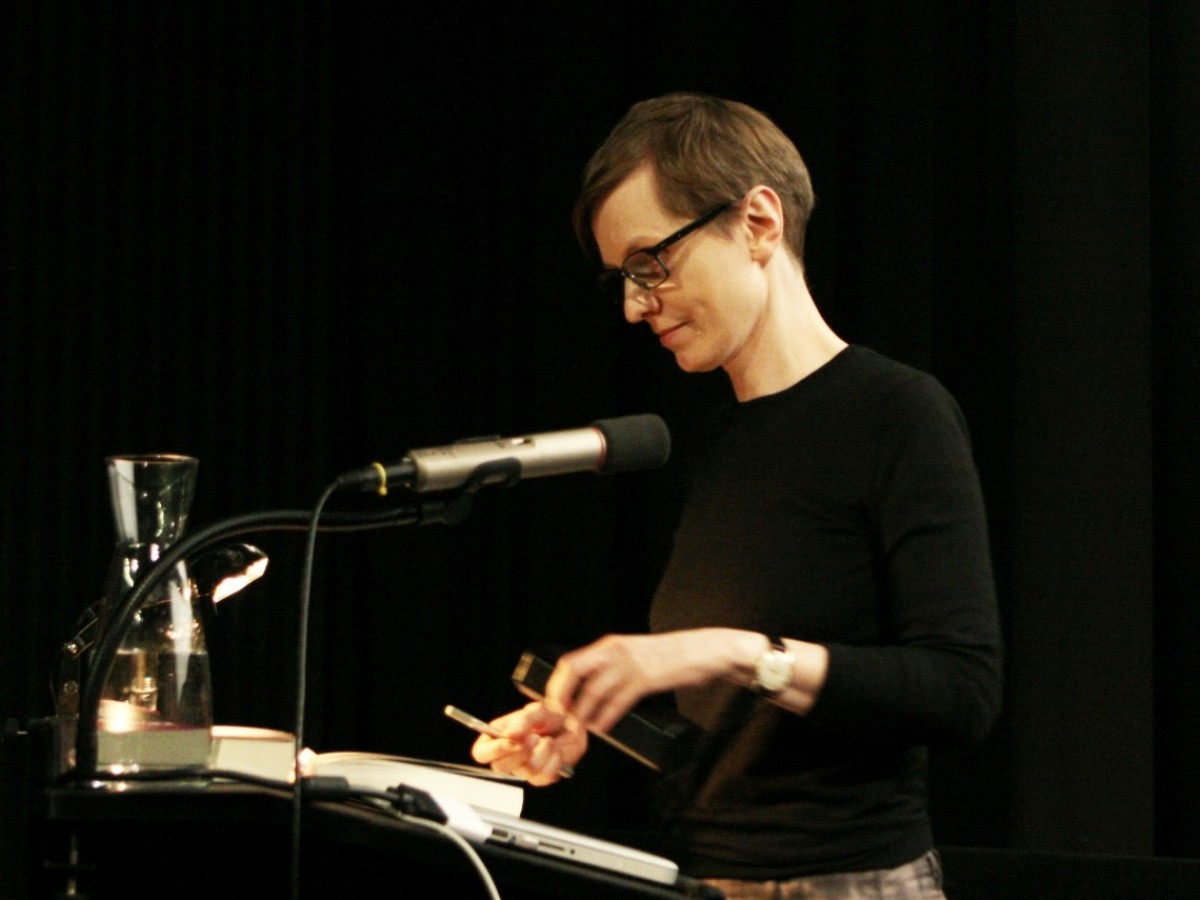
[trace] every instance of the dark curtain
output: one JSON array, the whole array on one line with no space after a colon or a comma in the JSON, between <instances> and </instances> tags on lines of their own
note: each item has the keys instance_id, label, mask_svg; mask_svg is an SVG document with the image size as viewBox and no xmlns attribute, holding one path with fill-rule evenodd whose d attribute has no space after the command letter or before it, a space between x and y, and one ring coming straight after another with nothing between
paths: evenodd
<instances>
[{"instance_id":1,"label":"dark curtain","mask_svg":"<svg viewBox=\"0 0 1200 900\"><path fill-rule=\"evenodd\" d=\"M114 539L102 461L126 452L185 452L201 458L193 528L253 510L307 508L340 471L472 435L544 432L638 411L661 413L682 446L695 411L726 393L723 375L683 376L656 346L588 294L589 271L567 222L581 165L630 102L677 88L719 93L763 108L794 138L810 165L819 197L806 260L815 297L841 335L933 372L957 395L970 422L988 503L1009 649L1005 716L984 746L935 752L935 822L941 842L1125 854L1200 855L1200 820L1190 799L1200 774L1196 590L1196 496L1197 70L1200 13L1190 4L978 2L906 4L555 4L435 5L19 3L3 12L0 97L3 301L0 311L0 714L20 724L48 714L55 655L78 613L97 598ZM679 486L673 466L608 479L579 474L482 492L465 522L319 539L309 648L307 744L319 750L358 749L466 761L470 735L440 715L447 702L490 717L520 702L507 677L522 649L580 644L611 630L638 630L667 549ZM222 606L210 631L218 722L292 729L302 538L275 533L259 541L272 557L268 577ZM530 796L530 813L593 829L637 827L650 774L599 747L573 783Z\"/></svg>"}]
</instances>

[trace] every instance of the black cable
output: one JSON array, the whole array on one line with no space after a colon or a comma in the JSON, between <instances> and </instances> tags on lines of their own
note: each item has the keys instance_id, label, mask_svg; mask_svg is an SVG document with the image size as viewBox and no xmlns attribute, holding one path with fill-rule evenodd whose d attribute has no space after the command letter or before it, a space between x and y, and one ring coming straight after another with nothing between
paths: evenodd
<instances>
[{"instance_id":1,"label":"black cable","mask_svg":"<svg viewBox=\"0 0 1200 900\"><path fill-rule=\"evenodd\" d=\"M328 500L340 487L335 481L327 487L319 499L312 513L306 544L302 570L299 617L299 632L297 642L297 677L293 764L294 782L291 829L291 897L296 900L300 897L301 815L303 792L303 777L300 768L300 754L304 747L305 707L306 701L308 630L315 548L321 514Z\"/></svg>"}]
</instances>

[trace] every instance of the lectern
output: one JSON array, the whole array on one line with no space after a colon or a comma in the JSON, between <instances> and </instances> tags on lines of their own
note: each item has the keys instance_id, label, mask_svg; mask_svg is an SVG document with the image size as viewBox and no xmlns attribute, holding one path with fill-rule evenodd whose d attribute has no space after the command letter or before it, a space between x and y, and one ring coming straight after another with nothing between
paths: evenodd
<instances>
[{"instance_id":1,"label":"lectern","mask_svg":"<svg viewBox=\"0 0 1200 900\"><path fill-rule=\"evenodd\" d=\"M170 896L174 900L238 900L242 897L285 900L291 896L291 794L287 791L240 784L210 784L206 786L137 784L122 792L66 786L47 789L42 827L43 868L38 897L84 896L93 900ZM460 848L437 833L367 807L337 802L312 802L303 809L300 848L300 894L302 898L441 897L467 900L489 896L480 878ZM502 846L475 845L504 900L600 899L610 900L678 900L689 897L721 897L718 893L685 877L668 887Z\"/></svg>"}]
</instances>

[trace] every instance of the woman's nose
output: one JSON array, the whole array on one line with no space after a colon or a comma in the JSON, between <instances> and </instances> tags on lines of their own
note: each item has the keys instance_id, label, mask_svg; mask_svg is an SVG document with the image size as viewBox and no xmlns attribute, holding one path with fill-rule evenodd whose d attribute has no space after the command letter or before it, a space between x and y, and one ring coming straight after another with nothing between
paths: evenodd
<instances>
[{"instance_id":1,"label":"woman's nose","mask_svg":"<svg viewBox=\"0 0 1200 900\"><path fill-rule=\"evenodd\" d=\"M643 287L626 278L625 284L624 303L624 313L628 322L635 324L641 321L648 315L658 311L660 304L653 289Z\"/></svg>"}]
</instances>

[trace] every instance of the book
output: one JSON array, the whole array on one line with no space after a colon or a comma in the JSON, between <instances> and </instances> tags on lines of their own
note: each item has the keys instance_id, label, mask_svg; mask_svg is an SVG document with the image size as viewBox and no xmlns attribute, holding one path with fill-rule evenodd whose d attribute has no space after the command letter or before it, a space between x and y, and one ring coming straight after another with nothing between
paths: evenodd
<instances>
[{"instance_id":1,"label":"book","mask_svg":"<svg viewBox=\"0 0 1200 900\"><path fill-rule=\"evenodd\" d=\"M499 774L485 767L360 751L340 751L316 753L306 749L301 752L301 770L304 774L346 778L351 788L366 791L385 791L402 784L428 792L435 799L447 797L478 807L518 816L523 808L524 780ZM294 736L286 732L242 726L214 725L210 768L291 783L294 779Z\"/></svg>"},{"instance_id":2,"label":"book","mask_svg":"<svg viewBox=\"0 0 1200 900\"><path fill-rule=\"evenodd\" d=\"M293 782L294 776L295 737L290 733L255 727L227 725L213 725L212 730L212 741L209 769L238 772L278 781Z\"/></svg>"}]
</instances>

